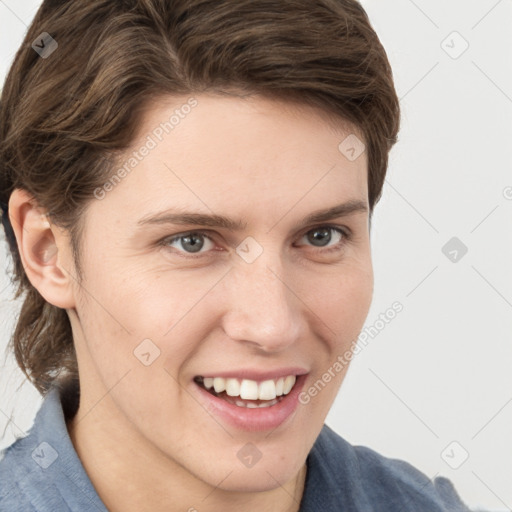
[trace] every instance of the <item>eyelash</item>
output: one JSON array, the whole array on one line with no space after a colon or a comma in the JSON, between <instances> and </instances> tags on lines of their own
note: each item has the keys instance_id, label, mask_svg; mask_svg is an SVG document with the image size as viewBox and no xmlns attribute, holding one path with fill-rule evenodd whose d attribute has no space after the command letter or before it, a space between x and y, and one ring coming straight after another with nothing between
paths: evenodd
<instances>
[{"instance_id":1,"label":"eyelash","mask_svg":"<svg viewBox=\"0 0 512 512\"><path fill-rule=\"evenodd\" d=\"M322 229L328 229L337 232L342 235L342 240L337 244L331 247L325 249L323 248L313 248L315 252L328 254L342 250L347 243L352 240L352 233L346 228L342 228L338 226L328 225L323 225L311 228L301 234L299 238L303 237L309 232ZM157 244L166 248L175 241L185 237L188 235L201 235L215 243L211 236L207 232L199 230L195 230L164 238ZM207 254L203 252L196 255L182 251L172 251L173 253L177 253L182 257L192 259L196 259Z\"/></svg>"}]
</instances>

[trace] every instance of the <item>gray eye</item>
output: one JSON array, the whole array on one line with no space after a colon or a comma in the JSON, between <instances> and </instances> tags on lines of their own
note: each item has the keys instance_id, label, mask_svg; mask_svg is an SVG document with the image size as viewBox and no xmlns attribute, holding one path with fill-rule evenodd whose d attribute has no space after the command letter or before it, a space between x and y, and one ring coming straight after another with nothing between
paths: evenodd
<instances>
[{"instance_id":1,"label":"gray eye","mask_svg":"<svg viewBox=\"0 0 512 512\"><path fill-rule=\"evenodd\" d=\"M317 228L308 232L306 236L310 242L317 246L322 247L328 244L332 238L331 235L332 228L326 228Z\"/></svg>"},{"instance_id":2,"label":"gray eye","mask_svg":"<svg viewBox=\"0 0 512 512\"><path fill-rule=\"evenodd\" d=\"M204 242L201 238L201 235L192 234L182 237L182 247L186 249L190 249L190 252L196 252L200 251L204 244Z\"/></svg>"},{"instance_id":3,"label":"gray eye","mask_svg":"<svg viewBox=\"0 0 512 512\"><path fill-rule=\"evenodd\" d=\"M314 246L319 248L327 246L333 240L332 233L335 232L338 238L334 240L336 243L330 245L334 247L339 243L346 237L345 233L340 229L333 227L326 226L324 227L314 228L305 234L302 238L307 238L307 242Z\"/></svg>"},{"instance_id":4,"label":"gray eye","mask_svg":"<svg viewBox=\"0 0 512 512\"><path fill-rule=\"evenodd\" d=\"M189 233L172 238L169 242L169 246L174 246L174 248L180 250L180 252L195 253L201 251L207 242L212 243L210 239L206 235L199 233Z\"/></svg>"}]
</instances>

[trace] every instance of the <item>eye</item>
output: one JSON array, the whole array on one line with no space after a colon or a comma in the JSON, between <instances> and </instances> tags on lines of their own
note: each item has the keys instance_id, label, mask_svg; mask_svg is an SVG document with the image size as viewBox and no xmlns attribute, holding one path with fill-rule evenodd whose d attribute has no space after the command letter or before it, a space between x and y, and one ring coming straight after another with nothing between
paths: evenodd
<instances>
[{"instance_id":1,"label":"eye","mask_svg":"<svg viewBox=\"0 0 512 512\"><path fill-rule=\"evenodd\" d=\"M174 244L174 248L178 249L178 252L183 252L190 254L199 253L206 245L206 252L214 246L213 242L209 236L204 233L198 232L191 232L165 239L162 243L167 247L172 247ZM210 248L207 244L211 244ZM179 250L180 248L185 250Z\"/></svg>"},{"instance_id":2,"label":"eye","mask_svg":"<svg viewBox=\"0 0 512 512\"><path fill-rule=\"evenodd\" d=\"M339 250L347 243L350 238L350 233L347 231L338 227L330 226L320 226L309 230L303 235L302 239L306 239L308 243L312 243L314 247L323 252L329 252ZM333 231L335 234L334 238L332 235ZM329 244L334 241L334 243L329 246Z\"/></svg>"}]
</instances>

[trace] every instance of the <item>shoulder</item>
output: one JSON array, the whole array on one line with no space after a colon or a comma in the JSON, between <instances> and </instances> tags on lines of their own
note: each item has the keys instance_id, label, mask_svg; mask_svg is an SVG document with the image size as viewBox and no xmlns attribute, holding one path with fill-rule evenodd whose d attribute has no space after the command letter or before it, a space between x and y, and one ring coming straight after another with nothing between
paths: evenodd
<instances>
[{"instance_id":1,"label":"shoulder","mask_svg":"<svg viewBox=\"0 0 512 512\"><path fill-rule=\"evenodd\" d=\"M15 442L0 452L0 481L2 484L0 487L0 511L17 510L23 510L29 512L37 510L31 504L27 495L23 490L31 480L33 469L28 461L31 456L31 440L29 436L16 439Z\"/></svg>"},{"instance_id":2,"label":"shoulder","mask_svg":"<svg viewBox=\"0 0 512 512\"><path fill-rule=\"evenodd\" d=\"M0 451L0 511L48 512L65 511L69 510L69 505L62 493L62 487L66 485L75 468L70 462L70 450L66 441L66 429L58 391L54 390L45 397L28 432L22 437L18 437L11 445Z\"/></svg>"},{"instance_id":3,"label":"shoulder","mask_svg":"<svg viewBox=\"0 0 512 512\"><path fill-rule=\"evenodd\" d=\"M359 463L362 479L366 483L365 490L372 499L377 500L386 496L390 503L413 503L424 508L415 508L415 510L442 511L456 511L465 512L470 510L461 500L450 480L443 477L438 477L432 480L423 473L406 461L385 457L366 447L360 446L354 446L353 448Z\"/></svg>"},{"instance_id":4,"label":"shoulder","mask_svg":"<svg viewBox=\"0 0 512 512\"><path fill-rule=\"evenodd\" d=\"M308 462L316 485L324 486L323 492L339 501L332 500L331 506L341 504L349 510L378 510L382 512L401 510L414 510L418 512L466 512L470 510L460 499L452 484L448 479L441 477L432 480L410 464L404 461L386 457L365 446L352 446L325 424L311 452Z\"/></svg>"}]
</instances>

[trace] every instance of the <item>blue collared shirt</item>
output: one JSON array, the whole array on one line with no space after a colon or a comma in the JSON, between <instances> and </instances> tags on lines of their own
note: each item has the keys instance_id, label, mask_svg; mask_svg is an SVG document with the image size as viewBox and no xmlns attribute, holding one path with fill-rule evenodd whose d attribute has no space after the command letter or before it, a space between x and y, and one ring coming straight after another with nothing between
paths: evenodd
<instances>
[{"instance_id":1,"label":"blue collared shirt","mask_svg":"<svg viewBox=\"0 0 512 512\"><path fill-rule=\"evenodd\" d=\"M300 512L323 512L330 511L357 512L469 512L469 508L461 501L449 480L439 477L433 481L406 462L385 457L366 447L351 445L325 424L307 459L307 474ZM61 392L55 386L46 395L27 436L19 439L2 452L3 457L0 461L0 512L108 512L92 484L74 448L67 430Z\"/></svg>"}]
</instances>

